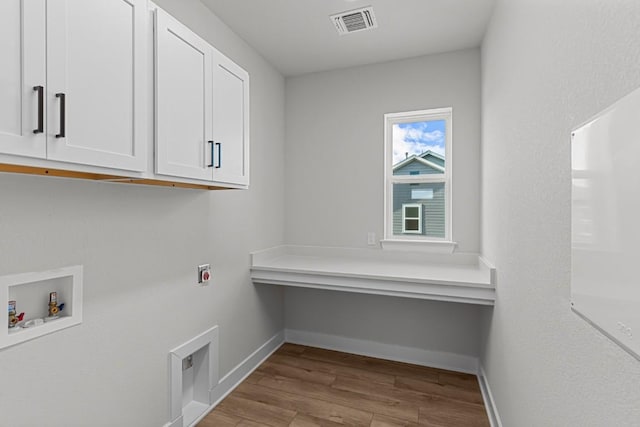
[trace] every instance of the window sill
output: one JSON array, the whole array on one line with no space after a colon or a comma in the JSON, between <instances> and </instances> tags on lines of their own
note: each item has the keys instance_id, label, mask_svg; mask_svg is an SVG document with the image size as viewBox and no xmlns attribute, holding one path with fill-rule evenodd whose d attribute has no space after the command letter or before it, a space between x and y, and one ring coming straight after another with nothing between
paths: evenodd
<instances>
[{"instance_id":1,"label":"window sill","mask_svg":"<svg viewBox=\"0 0 640 427\"><path fill-rule=\"evenodd\" d=\"M299 246L280 246L251 254L251 279L256 283L382 295L485 305L493 305L495 300L495 269L477 254L428 254L415 252L385 251L373 249L332 248Z\"/></svg>"},{"instance_id":2,"label":"window sill","mask_svg":"<svg viewBox=\"0 0 640 427\"><path fill-rule=\"evenodd\" d=\"M424 253L445 254L452 254L457 246L457 242L447 241L433 241L415 240L393 239L385 239L381 241L381 245L384 250L418 252Z\"/></svg>"}]
</instances>

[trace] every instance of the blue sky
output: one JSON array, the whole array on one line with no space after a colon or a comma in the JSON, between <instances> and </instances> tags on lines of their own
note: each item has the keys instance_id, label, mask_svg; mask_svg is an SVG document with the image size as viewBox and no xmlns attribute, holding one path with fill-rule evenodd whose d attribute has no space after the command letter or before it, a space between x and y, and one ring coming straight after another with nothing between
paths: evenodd
<instances>
[{"instance_id":1,"label":"blue sky","mask_svg":"<svg viewBox=\"0 0 640 427\"><path fill-rule=\"evenodd\" d=\"M430 150L445 156L445 120L438 120L434 121L393 124L393 165L405 159L407 155L420 154L428 150Z\"/></svg>"}]
</instances>

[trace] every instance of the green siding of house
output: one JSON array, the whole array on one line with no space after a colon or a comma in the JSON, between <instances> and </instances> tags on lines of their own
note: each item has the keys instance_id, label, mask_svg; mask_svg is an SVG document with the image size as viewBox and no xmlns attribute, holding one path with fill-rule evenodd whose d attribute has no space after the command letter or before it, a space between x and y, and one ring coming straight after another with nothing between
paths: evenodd
<instances>
[{"instance_id":1,"label":"green siding of house","mask_svg":"<svg viewBox=\"0 0 640 427\"><path fill-rule=\"evenodd\" d=\"M393 235L416 235L414 234L402 234L402 204L417 203L422 204L422 229L424 236L445 238L445 192L444 183L422 183L420 184L394 184L393 189ZM433 199L411 199L411 189L433 189Z\"/></svg>"},{"instance_id":2,"label":"green siding of house","mask_svg":"<svg viewBox=\"0 0 640 427\"><path fill-rule=\"evenodd\" d=\"M418 172L419 175L426 174L441 174L442 172L438 170L423 164L419 162L414 160L406 165L394 171L392 175L411 175L411 172Z\"/></svg>"}]
</instances>

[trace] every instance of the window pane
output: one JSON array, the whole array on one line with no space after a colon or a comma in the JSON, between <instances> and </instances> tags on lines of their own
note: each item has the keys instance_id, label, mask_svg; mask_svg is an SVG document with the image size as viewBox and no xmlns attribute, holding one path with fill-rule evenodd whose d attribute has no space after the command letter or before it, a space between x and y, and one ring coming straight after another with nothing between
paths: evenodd
<instances>
[{"instance_id":1,"label":"window pane","mask_svg":"<svg viewBox=\"0 0 640 427\"><path fill-rule=\"evenodd\" d=\"M419 207L406 207L405 210L405 217L408 218L418 218L419 216Z\"/></svg>"},{"instance_id":2,"label":"window pane","mask_svg":"<svg viewBox=\"0 0 640 427\"><path fill-rule=\"evenodd\" d=\"M419 229L419 221L416 219L406 219L405 222L405 227L406 231L418 231Z\"/></svg>"},{"instance_id":3,"label":"window pane","mask_svg":"<svg viewBox=\"0 0 640 427\"><path fill-rule=\"evenodd\" d=\"M430 237L445 238L445 183L421 183L419 184L394 184L392 197L393 203L393 234L399 236L405 235L403 231L403 205L408 204L421 204L422 208L422 226L420 235ZM417 199L411 198L415 191L423 191L428 194L431 192L433 197L429 198ZM414 217L407 213L414 207L406 207L404 219L412 218L417 218L418 214ZM416 227L412 229L417 231L421 227ZM404 229L409 230L406 223ZM410 233L414 235L417 233Z\"/></svg>"},{"instance_id":4,"label":"window pane","mask_svg":"<svg viewBox=\"0 0 640 427\"><path fill-rule=\"evenodd\" d=\"M444 173L445 161L446 120L433 120L404 123L397 123L392 126L393 175L410 175L439 174Z\"/></svg>"}]
</instances>

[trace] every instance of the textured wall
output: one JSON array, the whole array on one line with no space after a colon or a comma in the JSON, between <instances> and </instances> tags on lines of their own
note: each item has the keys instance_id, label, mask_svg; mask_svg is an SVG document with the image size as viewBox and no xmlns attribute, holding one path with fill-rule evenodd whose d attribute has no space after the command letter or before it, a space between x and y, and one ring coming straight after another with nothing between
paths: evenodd
<instances>
[{"instance_id":1,"label":"textured wall","mask_svg":"<svg viewBox=\"0 0 640 427\"><path fill-rule=\"evenodd\" d=\"M283 240L284 175L283 171L284 109L284 79L196 0L160 0L160 4L248 70L251 75L252 184L250 190L206 192L2 174L0 180L0 275L78 264L84 264L84 321L81 325L0 351L0 426L46 427L125 426L158 427L169 421L169 351L215 324L220 326L220 371L221 377L283 327L283 298L281 290L250 284L248 252L280 244ZM213 282L208 288L195 286L196 265L209 261L213 268Z\"/></svg>"},{"instance_id":2,"label":"textured wall","mask_svg":"<svg viewBox=\"0 0 640 427\"><path fill-rule=\"evenodd\" d=\"M453 126L455 159L454 184L454 239L459 242L462 251L475 252L479 251L480 119L480 49L473 49L444 54L294 77L286 79L286 241L290 244L349 247L366 247L367 231L375 231L379 238L383 231L383 113L453 106ZM476 306L329 292L288 289L286 299L286 327L290 328L436 351L459 353L472 356L479 356L480 311Z\"/></svg>"},{"instance_id":3,"label":"textured wall","mask_svg":"<svg viewBox=\"0 0 640 427\"><path fill-rule=\"evenodd\" d=\"M493 314L486 317L486 347L483 360L504 426L637 426L640 419L640 363L572 313L569 308L570 282L570 153L569 134L572 129L640 85L640 2L628 0L607 1L603 0L504 0L498 2L491 25L482 47L483 79L483 184L483 253L496 264L498 275L497 301Z\"/></svg>"}]
</instances>

